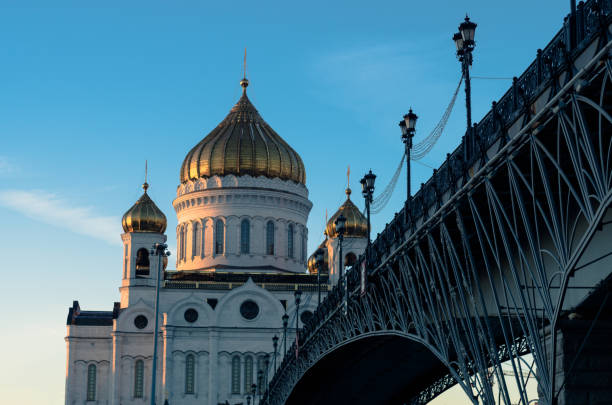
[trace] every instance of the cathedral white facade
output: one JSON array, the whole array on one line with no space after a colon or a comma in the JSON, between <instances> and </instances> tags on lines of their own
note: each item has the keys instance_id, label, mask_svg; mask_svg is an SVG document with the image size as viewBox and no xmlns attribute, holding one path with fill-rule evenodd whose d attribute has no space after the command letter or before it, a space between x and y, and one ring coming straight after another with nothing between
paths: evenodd
<instances>
[{"instance_id":1,"label":"cathedral white facade","mask_svg":"<svg viewBox=\"0 0 612 405\"><path fill-rule=\"evenodd\" d=\"M305 168L299 155L263 120L246 95L248 80L242 79L243 95L224 120L187 154L180 171L180 182L173 205L178 219L176 271L166 270L167 260L150 253L154 244L166 242L166 218L147 194L148 183L143 184L144 194L123 216L123 271L116 274L121 277L120 302L114 304L112 311L84 311L75 300L68 313L65 404L143 404L151 402L156 284L160 286L159 303L156 386L156 404L247 404L247 399L259 394L295 338L296 321L300 328L316 310L319 285L313 260L307 258L307 219L312 206L305 183ZM347 219L344 249L344 265L349 265L367 246L365 219L352 202L347 188L347 200L330 220L326 230L327 237L320 247L325 253L325 262L321 274L323 297L338 277L338 237L332 223L341 212ZM295 291L302 291L298 317ZM274 336L278 337L276 351L273 345Z\"/></svg>"}]
</instances>

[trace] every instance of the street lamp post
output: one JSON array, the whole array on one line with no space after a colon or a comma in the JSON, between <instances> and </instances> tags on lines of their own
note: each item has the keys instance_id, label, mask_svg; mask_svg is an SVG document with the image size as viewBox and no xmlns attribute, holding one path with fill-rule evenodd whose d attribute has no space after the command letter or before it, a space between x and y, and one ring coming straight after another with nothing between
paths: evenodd
<instances>
[{"instance_id":1,"label":"street lamp post","mask_svg":"<svg viewBox=\"0 0 612 405\"><path fill-rule=\"evenodd\" d=\"M158 256L158 266L156 280L154 316L155 318L154 322L153 341L154 346L153 350L152 367L151 399L151 405L155 405L156 401L156 382L157 360L158 332L159 334L159 297L161 280L163 277L163 258L170 256L170 252L166 250L168 246L165 244L155 243L150 253L153 256Z\"/></svg>"},{"instance_id":2,"label":"street lamp post","mask_svg":"<svg viewBox=\"0 0 612 405\"><path fill-rule=\"evenodd\" d=\"M369 171L360 181L362 188L362 194L365 200L366 209L367 215L367 232L368 238L366 252L366 264L369 264L369 257L371 245L371 234L370 205L373 201L373 197L374 187L376 176L370 169Z\"/></svg>"},{"instance_id":3,"label":"street lamp post","mask_svg":"<svg viewBox=\"0 0 612 405\"><path fill-rule=\"evenodd\" d=\"M296 318L295 323L295 344L296 350L295 354L297 359L297 357L299 352L299 334L298 330L299 324L298 326L299 318L299 308L301 300L301 296L302 294L301 290L296 290L294 294L295 298L296 313L295 314Z\"/></svg>"},{"instance_id":4,"label":"street lamp post","mask_svg":"<svg viewBox=\"0 0 612 405\"><path fill-rule=\"evenodd\" d=\"M317 271L317 275L318 297L318 306L320 306L321 302L321 272L324 266L324 260L323 256L324 254L323 249L319 248L315 251L315 264Z\"/></svg>"},{"instance_id":5,"label":"street lamp post","mask_svg":"<svg viewBox=\"0 0 612 405\"><path fill-rule=\"evenodd\" d=\"M338 286L341 294L344 295L343 285L348 284L343 282L343 253L342 249L343 241L343 236L345 232L346 217L341 213L336 219L334 223L336 232L338 235L338 240L339 262L339 275ZM346 299L343 304L344 306L343 312L346 313Z\"/></svg>"},{"instance_id":6,"label":"street lamp post","mask_svg":"<svg viewBox=\"0 0 612 405\"><path fill-rule=\"evenodd\" d=\"M284 334L284 356L286 356L287 352L287 332L288 322L289 316L285 313L282 317L283 326Z\"/></svg>"},{"instance_id":7,"label":"street lamp post","mask_svg":"<svg viewBox=\"0 0 612 405\"><path fill-rule=\"evenodd\" d=\"M405 152L407 168L407 201L411 200L411 156L412 140L415 134L415 128L417 119L417 115L413 113L412 109L409 109L409 113L404 116L402 121L400 121L399 125L402 133L401 138L405 146Z\"/></svg>"},{"instance_id":8,"label":"street lamp post","mask_svg":"<svg viewBox=\"0 0 612 405\"><path fill-rule=\"evenodd\" d=\"M473 141L471 135L472 130L471 109L471 85L469 69L472 64L472 54L475 44L474 39L476 26L478 25L471 21L466 14L465 20L458 27L459 31L452 36L456 46L456 51L457 57L461 64L462 72L465 82L466 106L467 129L468 135L468 140L471 144Z\"/></svg>"},{"instance_id":9,"label":"street lamp post","mask_svg":"<svg viewBox=\"0 0 612 405\"><path fill-rule=\"evenodd\" d=\"M367 215L367 226L368 240L368 244L370 244L371 240L370 210L370 205L373 201L373 197L374 187L376 176L370 169L369 171L360 181L362 188L362 194L365 200L366 209Z\"/></svg>"},{"instance_id":10,"label":"street lamp post","mask_svg":"<svg viewBox=\"0 0 612 405\"><path fill-rule=\"evenodd\" d=\"M273 340L273 344L274 352L273 358L274 372L276 372L277 368L277 350L279 337L276 335L271 339Z\"/></svg>"},{"instance_id":11,"label":"street lamp post","mask_svg":"<svg viewBox=\"0 0 612 405\"><path fill-rule=\"evenodd\" d=\"M296 320L295 324L296 336L296 348L297 346L299 337L298 336L298 330L299 312L299 308L301 300L301 296L302 294L301 290L296 290L294 294L295 298L296 312Z\"/></svg>"}]
</instances>

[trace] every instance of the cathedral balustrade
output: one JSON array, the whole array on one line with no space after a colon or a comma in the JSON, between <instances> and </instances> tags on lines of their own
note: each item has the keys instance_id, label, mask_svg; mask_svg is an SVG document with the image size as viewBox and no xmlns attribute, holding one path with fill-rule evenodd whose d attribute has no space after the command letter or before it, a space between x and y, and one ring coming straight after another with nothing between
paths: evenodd
<instances>
[{"instance_id":1,"label":"cathedral balustrade","mask_svg":"<svg viewBox=\"0 0 612 405\"><path fill-rule=\"evenodd\" d=\"M194 192L208 190L212 191L227 188L238 189L236 188L249 189L265 189L282 191L293 194L299 195L308 198L308 191L303 184L277 178L270 178L263 176L254 177L247 174L240 176L231 175L221 176L215 175L210 177L188 180L177 187L177 198ZM201 204L204 200L200 197L187 196L179 201L191 201L192 205L196 203Z\"/></svg>"},{"instance_id":2,"label":"cathedral balustrade","mask_svg":"<svg viewBox=\"0 0 612 405\"><path fill-rule=\"evenodd\" d=\"M232 283L210 282L177 281L165 280L163 284L163 288L176 289L194 289L217 290L231 290L240 287L246 283L244 282ZM319 286L318 284L301 284L279 283L254 283L264 289L271 291L295 291L314 292L318 291ZM326 283L320 285L320 286L322 292L330 291L330 286Z\"/></svg>"},{"instance_id":3,"label":"cathedral balustrade","mask_svg":"<svg viewBox=\"0 0 612 405\"><path fill-rule=\"evenodd\" d=\"M302 330L269 385L261 404L284 404L307 371L340 346L363 335L398 334L426 346L449 371L437 377L406 401L424 404L453 384L459 384L473 401L494 402L492 383L507 390L500 363L511 359L513 367L519 367L521 354L533 353L544 404L555 402L562 388L556 377L553 332L568 305L581 305L577 295L564 295L582 255L599 255L599 251L586 253L588 244L609 220L607 210L612 201L612 173L610 104L612 80L610 25L612 21L612 0L593 0L578 4L577 12L567 17L562 28L525 71L477 125L465 134L461 143L434 174L379 233L365 256L360 256L354 266L346 271L346 291L334 286ZM515 372L522 402L527 403L522 373ZM605 254L582 267L609 256ZM598 272L590 288L596 288ZM553 278L561 285L552 288Z\"/></svg>"}]
</instances>

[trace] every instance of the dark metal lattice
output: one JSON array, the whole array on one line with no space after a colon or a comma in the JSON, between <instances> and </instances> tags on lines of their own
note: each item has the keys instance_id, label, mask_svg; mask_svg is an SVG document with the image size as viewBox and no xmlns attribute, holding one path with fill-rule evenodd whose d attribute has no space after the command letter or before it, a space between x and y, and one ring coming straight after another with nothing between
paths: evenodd
<instances>
[{"instance_id":1,"label":"dark metal lattice","mask_svg":"<svg viewBox=\"0 0 612 405\"><path fill-rule=\"evenodd\" d=\"M567 306L567 290L578 263L593 238L602 228L602 221L612 201L612 90L612 66L608 33L612 0L581 2L578 11L537 58L473 131L473 138L466 139L376 239L370 252L367 294L359 295L359 261L346 275L350 299L344 306L344 294L335 287L300 334L299 356L287 356L270 383L262 404L283 404L308 368L343 343L358 336L386 333L399 334L426 346L450 372L414 398L406 398L406 403L426 403L453 384L458 384L474 403L497 403L492 386L496 384L501 402L511 404L502 362L509 361L522 404L528 404L525 370L532 371L520 356L531 352L538 371L536 378L542 395L539 403L552 404L558 394L556 378L556 330Z\"/></svg>"}]
</instances>

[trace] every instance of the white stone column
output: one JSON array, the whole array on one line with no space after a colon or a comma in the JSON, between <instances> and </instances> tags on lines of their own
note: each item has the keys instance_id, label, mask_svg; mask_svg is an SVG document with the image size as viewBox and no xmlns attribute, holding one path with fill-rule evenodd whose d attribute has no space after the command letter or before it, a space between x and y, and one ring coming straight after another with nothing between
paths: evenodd
<instances>
[{"instance_id":1,"label":"white stone column","mask_svg":"<svg viewBox=\"0 0 612 405\"><path fill-rule=\"evenodd\" d=\"M286 225L285 221L280 221L276 219L272 221L274 225L274 254L275 258L286 257L286 247L283 242L284 239L282 234L286 232L285 225Z\"/></svg>"},{"instance_id":2,"label":"white stone column","mask_svg":"<svg viewBox=\"0 0 612 405\"><path fill-rule=\"evenodd\" d=\"M109 397L111 405L120 405L120 376L121 366L120 362L121 358L121 337L119 333L113 330L112 335L112 355L110 369L110 393ZM116 320L114 320L114 329L116 329Z\"/></svg>"},{"instance_id":3,"label":"white stone column","mask_svg":"<svg viewBox=\"0 0 612 405\"><path fill-rule=\"evenodd\" d=\"M209 387L208 404L216 405L218 400L217 386L218 382L218 346L219 332L214 330L210 332L209 343L209 376Z\"/></svg>"},{"instance_id":4,"label":"white stone column","mask_svg":"<svg viewBox=\"0 0 612 405\"><path fill-rule=\"evenodd\" d=\"M261 256L265 255L265 223L262 219L256 218L251 218L252 223L251 234L251 254L256 254Z\"/></svg>"},{"instance_id":5,"label":"white stone column","mask_svg":"<svg viewBox=\"0 0 612 405\"><path fill-rule=\"evenodd\" d=\"M172 395L171 388L172 390L173 368L173 361L172 357L174 334L174 330L172 329L168 330L167 321L167 313L164 313L164 321L163 334L164 342L163 348L164 352L163 365L163 396L165 399L167 394L169 399L170 399Z\"/></svg>"},{"instance_id":6,"label":"white stone column","mask_svg":"<svg viewBox=\"0 0 612 405\"><path fill-rule=\"evenodd\" d=\"M204 256L208 258L212 257L214 252L214 242L213 235L214 221L210 218L205 218L203 222L206 224L205 227L204 239L205 239L204 245L205 247Z\"/></svg>"},{"instance_id":7,"label":"white stone column","mask_svg":"<svg viewBox=\"0 0 612 405\"><path fill-rule=\"evenodd\" d=\"M238 241L239 234L238 229L239 225L236 221L236 219L232 217L228 217L226 220L226 255L236 255L239 251L239 239Z\"/></svg>"}]
</instances>

